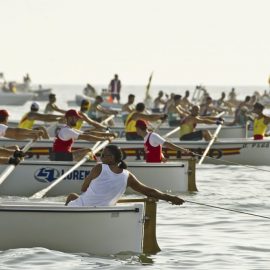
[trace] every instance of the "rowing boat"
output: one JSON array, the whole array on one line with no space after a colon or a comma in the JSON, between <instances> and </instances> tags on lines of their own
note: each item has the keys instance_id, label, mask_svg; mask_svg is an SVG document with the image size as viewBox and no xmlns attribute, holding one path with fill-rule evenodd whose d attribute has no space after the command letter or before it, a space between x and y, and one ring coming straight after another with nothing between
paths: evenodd
<instances>
[{"instance_id":1,"label":"rowing boat","mask_svg":"<svg viewBox=\"0 0 270 270\"><path fill-rule=\"evenodd\" d=\"M133 162L128 163L128 168L140 181L149 186L167 192L178 192L195 191L197 190L195 180L195 160L190 159L179 162L157 163ZM52 162L50 161L26 160L19 165L8 177L2 184L0 190L0 195L25 196L29 196L46 187L51 183L62 175L72 167L75 163L73 162L59 161ZM96 164L97 163L89 162L81 166L70 174L61 182L48 192L47 196L55 196L66 195L72 192L80 193L80 190L84 179ZM5 169L6 165L0 165L0 173ZM132 189L127 189L127 193L132 193Z\"/></svg>"},{"instance_id":2,"label":"rowing boat","mask_svg":"<svg viewBox=\"0 0 270 270\"><path fill-rule=\"evenodd\" d=\"M245 126L236 125L234 126L223 126L220 132L218 137L223 139L226 138L244 138L252 136L253 131L246 128ZM118 138L125 138L125 132L124 127L122 124L110 127L111 131L117 134ZM163 136L171 131L176 127L171 127L165 124L163 124L160 128L159 126L158 133L162 136ZM215 125L211 125L199 124L198 127L199 130L208 130L213 134L215 131L216 127ZM53 137L57 134L61 127L65 126L60 124L58 125L54 125L54 127L49 129L48 134L52 137ZM18 122L16 121L10 121L9 124L10 127L16 127L18 126ZM179 131L174 133L169 137L172 138L179 138ZM82 131L89 129L90 127L86 125L82 126Z\"/></svg>"},{"instance_id":3,"label":"rowing boat","mask_svg":"<svg viewBox=\"0 0 270 270\"><path fill-rule=\"evenodd\" d=\"M0 206L0 250L4 250L18 248L23 248L42 247L65 252L78 253L88 253L102 255L106 255L122 253L155 253L160 250L156 241L156 201L149 199L134 199L132 200L124 200L115 206L105 207L65 207L63 203L47 202L3 202Z\"/></svg>"}]
</instances>

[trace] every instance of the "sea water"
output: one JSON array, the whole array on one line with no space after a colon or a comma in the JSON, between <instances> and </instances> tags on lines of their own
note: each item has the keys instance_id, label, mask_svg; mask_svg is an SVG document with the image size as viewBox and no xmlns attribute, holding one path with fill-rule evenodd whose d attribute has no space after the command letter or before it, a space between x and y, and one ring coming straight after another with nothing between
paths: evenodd
<instances>
[{"instance_id":1,"label":"sea water","mask_svg":"<svg viewBox=\"0 0 270 270\"><path fill-rule=\"evenodd\" d=\"M71 254L39 247L28 249L17 249L0 251L0 269L67 269L192 269L208 270L225 269L232 269L255 270L270 269L270 166L252 168L243 166L207 165L203 164L197 167L196 175L198 192L177 194L182 198L195 203L187 202L182 206L174 206L162 201L158 201L157 220L157 238L161 251L155 255L145 256L128 255L124 256L99 256L88 254ZM66 100L72 100L77 92L81 93L83 86L59 86L53 89L57 96L59 107L67 108ZM29 103L19 109L14 107L8 107L12 112L14 119L20 118L22 112L28 110ZM161 86L156 88L156 94L158 90L163 90L182 93L186 88L175 87L171 86L166 88ZM140 94L136 95L137 101L144 98L143 87L133 87L133 91L139 88ZM209 206L215 206L243 212L239 213L214 208ZM247 88L240 95L250 94L259 89L254 87L248 93ZM63 201L65 198L50 198L49 200ZM266 218L252 216L247 213L260 215ZM220 92L213 92L213 95L220 96ZM0 202L6 199L0 196ZM16 200L16 198L9 197L9 200ZM207 204L200 205L196 203Z\"/></svg>"}]
</instances>

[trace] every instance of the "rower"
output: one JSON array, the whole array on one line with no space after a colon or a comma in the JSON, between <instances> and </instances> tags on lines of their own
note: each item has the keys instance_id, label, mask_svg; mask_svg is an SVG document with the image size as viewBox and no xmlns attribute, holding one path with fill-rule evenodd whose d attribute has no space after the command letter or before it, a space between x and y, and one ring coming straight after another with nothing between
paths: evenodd
<instances>
[{"instance_id":1,"label":"rower","mask_svg":"<svg viewBox=\"0 0 270 270\"><path fill-rule=\"evenodd\" d=\"M122 119L124 124L125 124L127 117L131 112L135 110L134 102L135 98L135 95L131 94L128 97L128 102L122 106Z\"/></svg>"},{"instance_id":2,"label":"rower","mask_svg":"<svg viewBox=\"0 0 270 270\"><path fill-rule=\"evenodd\" d=\"M180 104L181 105L183 109L189 110L193 105L189 100L189 98L188 100L190 94L189 90L186 90L185 93L184 97L181 99Z\"/></svg>"},{"instance_id":3,"label":"rower","mask_svg":"<svg viewBox=\"0 0 270 270\"><path fill-rule=\"evenodd\" d=\"M107 129L107 126L104 125L98 122L93 120L87 116L87 112L89 111L90 107L90 101L86 99L83 99L81 102L81 104L79 114L81 117L77 122L75 128L75 129L80 130L83 125L84 121L85 122L88 124L93 126L98 129Z\"/></svg>"},{"instance_id":4,"label":"rower","mask_svg":"<svg viewBox=\"0 0 270 270\"><path fill-rule=\"evenodd\" d=\"M126 140L144 140L142 139L144 138L137 134L136 129L136 121L140 119L142 120L149 121L165 120L167 117L167 115L165 114L148 114L144 113L145 109L145 107L144 103L138 103L136 106L135 111L131 112L128 116L126 120L125 126Z\"/></svg>"},{"instance_id":5,"label":"rower","mask_svg":"<svg viewBox=\"0 0 270 270\"><path fill-rule=\"evenodd\" d=\"M181 95L174 95L174 103L169 106L168 111L168 122L169 126L179 126L180 122L180 119L187 115L189 112L181 106Z\"/></svg>"},{"instance_id":6,"label":"rower","mask_svg":"<svg viewBox=\"0 0 270 270\"><path fill-rule=\"evenodd\" d=\"M72 151L72 146L75 140L84 140L92 142L95 141L99 141L110 140L115 137L115 134L102 132L94 133L96 135L91 135L91 132L84 132L74 129L78 120L83 118L76 110L71 109L66 112L65 116L67 125L61 128L56 137L53 146L52 152L49 159L56 161L77 161L82 159L87 153L91 151L89 148L85 149L81 149Z\"/></svg>"},{"instance_id":7,"label":"rower","mask_svg":"<svg viewBox=\"0 0 270 270\"><path fill-rule=\"evenodd\" d=\"M158 134L154 132L150 132L147 128L147 125L145 121L141 120L137 120L136 122L136 126L137 134L144 138L144 149L146 157L146 162L150 162L159 163L166 161L166 160L162 152L162 148L163 146L172 150L178 151L181 152L189 153L189 151L174 144L167 141Z\"/></svg>"},{"instance_id":8,"label":"rower","mask_svg":"<svg viewBox=\"0 0 270 270\"><path fill-rule=\"evenodd\" d=\"M66 205L71 207L92 206L110 206L115 205L120 198L125 192L127 187L130 187L134 190L144 195L155 198L167 201L173 204L180 205L184 203L184 200L176 196L164 193L156 189L151 188L140 182L131 172L127 170L127 166L123 159L122 153L119 147L115 145L107 145L104 149L101 155L101 159L102 163L97 165L93 168L85 179L81 189L82 193L81 195L74 193L69 194L66 200Z\"/></svg>"},{"instance_id":9,"label":"rower","mask_svg":"<svg viewBox=\"0 0 270 270\"><path fill-rule=\"evenodd\" d=\"M33 128L34 125L36 120L40 121L49 122L57 122L63 118L61 115L45 114L38 113L39 109L39 104L36 102L31 103L30 112L26 113L22 118L20 122L18 127L21 128L33 129ZM41 126L37 127L34 128L35 129L42 130L43 132L43 138L45 139L49 139L49 136L45 128Z\"/></svg>"},{"instance_id":10,"label":"rower","mask_svg":"<svg viewBox=\"0 0 270 270\"><path fill-rule=\"evenodd\" d=\"M102 114L108 115L112 115L112 114L116 115L119 113L115 110L108 109L102 106L101 105L102 101L103 103L103 98L100 96L96 96L94 103L92 104L88 113L89 118L98 122L100 122L104 119L102 119ZM110 120L109 125L114 125L112 120L111 122Z\"/></svg>"},{"instance_id":11,"label":"rower","mask_svg":"<svg viewBox=\"0 0 270 270\"><path fill-rule=\"evenodd\" d=\"M9 114L6 110L0 110L0 137L4 137L12 139L19 140L31 139L35 140L39 138L44 134L41 130L33 130L21 128L11 128L7 126ZM13 164L17 165L20 160L24 155L17 145L4 148L0 148L0 163L15 162L11 164ZM10 160L12 155L14 159Z\"/></svg>"},{"instance_id":12,"label":"rower","mask_svg":"<svg viewBox=\"0 0 270 270\"><path fill-rule=\"evenodd\" d=\"M264 107L263 105L259 103L255 103L253 111L253 113L257 114L257 117L254 118L254 127L253 132L254 140L260 140L264 139L267 129L267 127L270 122L270 117L267 116L263 114Z\"/></svg>"},{"instance_id":13,"label":"rower","mask_svg":"<svg viewBox=\"0 0 270 270\"><path fill-rule=\"evenodd\" d=\"M207 130L201 130L195 131L196 126L198 123L211 124L215 124L219 125L219 124L223 123L224 120L222 118L212 117L207 117L199 116L200 107L196 105L194 105L191 110L191 114L187 116L181 121L180 127L180 140L189 141L195 141L204 139L209 142L212 138L212 134Z\"/></svg>"},{"instance_id":14,"label":"rower","mask_svg":"<svg viewBox=\"0 0 270 270\"><path fill-rule=\"evenodd\" d=\"M58 112L62 114L65 114L66 110L63 110L58 107L55 103L56 103L56 95L52 93L50 95L49 93L48 99L49 97L49 102L47 104L45 108L44 113L47 114L55 112Z\"/></svg>"}]
</instances>

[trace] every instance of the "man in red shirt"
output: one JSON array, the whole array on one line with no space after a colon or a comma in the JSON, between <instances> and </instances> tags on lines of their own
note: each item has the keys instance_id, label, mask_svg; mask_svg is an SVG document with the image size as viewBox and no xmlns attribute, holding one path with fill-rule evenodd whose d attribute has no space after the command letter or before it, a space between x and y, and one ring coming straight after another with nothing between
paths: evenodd
<instances>
[{"instance_id":1,"label":"man in red shirt","mask_svg":"<svg viewBox=\"0 0 270 270\"><path fill-rule=\"evenodd\" d=\"M61 128L54 141L53 148L50 159L56 161L73 161L73 160L77 161L83 158L87 153L92 150L88 148L72 151L72 146L75 140L98 141L110 140L115 137L115 134L102 132L92 132L96 135L91 135L91 132L84 132L74 129L78 120L82 118L79 113L75 110L71 109L66 112L65 116L67 125Z\"/></svg>"},{"instance_id":2,"label":"man in red shirt","mask_svg":"<svg viewBox=\"0 0 270 270\"><path fill-rule=\"evenodd\" d=\"M163 155L162 150L162 146L177 151L188 153L189 151L186 149L179 147L176 145L167 141L158 134L157 133L148 131L147 126L145 121L141 120L137 120L136 123L136 128L138 135L139 135L144 138L144 148L146 156L146 162L151 162L160 163L166 161L166 160Z\"/></svg>"}]
</instances>

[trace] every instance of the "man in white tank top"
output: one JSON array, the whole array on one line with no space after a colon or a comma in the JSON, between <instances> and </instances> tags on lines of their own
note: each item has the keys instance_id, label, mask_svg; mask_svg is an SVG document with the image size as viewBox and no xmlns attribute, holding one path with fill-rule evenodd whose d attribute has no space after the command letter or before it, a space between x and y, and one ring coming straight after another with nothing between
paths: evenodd
<instances>
[{"instance_id":1,"label":"man in white tank top","mask_svg":"<svg viewBox=\"0 0 270 270\"><path fill-rule=\"evenodd\" d=\"M156 189L151 188L143 184L130 172L126 168L126 164L123 162L120 148L114 145L108 145L103 151L101 158L102 164L96 165L85 179L81 189L83 193L80 195L73 193L68 196L65 204L72 207L91 206L108 206L115 205L116 203L124 193L127 186L142 194L151 197L163 200L179 205L183 204L185 202L181 198L164 193Z\"/></svg>"}]
</instances>

